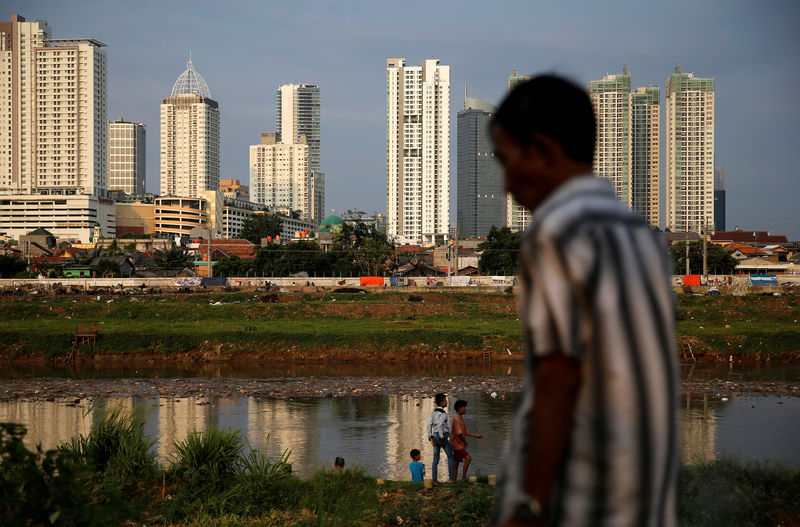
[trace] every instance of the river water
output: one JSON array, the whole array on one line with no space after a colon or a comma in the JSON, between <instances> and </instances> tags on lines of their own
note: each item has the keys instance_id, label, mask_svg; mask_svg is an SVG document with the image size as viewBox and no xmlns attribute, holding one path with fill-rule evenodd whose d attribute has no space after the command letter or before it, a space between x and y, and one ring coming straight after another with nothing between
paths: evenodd
<instances>
[{"instance_id":1,"label":"river water","mask_svg":"<svg viewBox=\"0 0 800 527\"><path fill-rule=\"evenodd\" d=\"M92 402L85 400L74 406L59 402L13 400L0 403L0 421L21 422L30 428L26 441L29 446L40 443L46 450L73 436L87 433L93 421L101 417L106 408L120 406L125 411L139 411L144 418L146 432L157 440L154 447L163 462L174 454L173 442L183 440L191 430L206 430L212 424L218 427L238 429L252 448L263 449L274 457L290 450L290 461L297 472L305 476L320 467L330 467L336 455L344 457L348 465L360 464L372 475L394 479L408 479L409 450L420 449L429 474L432 453L423 428L433 409L433 399L398 395L301 399L257 399L250 397L158 398L110 398ZM682 394L680 410L682 463L697 463L728 455L756 459L774 458L800 466L800 451L796 448L800 430L800 398L772 396L758 397L738 396L725 401L705 395ZM470 431L484 435L483 439L470 439L468 449L473 457L472 474L499 474L510 433L513 410L518 394L501 394L494 398L484 393L466 393L459 396L468 401L466 420ZM443 462L439 471L447 471Z\"/></svg>"}]
</instances>

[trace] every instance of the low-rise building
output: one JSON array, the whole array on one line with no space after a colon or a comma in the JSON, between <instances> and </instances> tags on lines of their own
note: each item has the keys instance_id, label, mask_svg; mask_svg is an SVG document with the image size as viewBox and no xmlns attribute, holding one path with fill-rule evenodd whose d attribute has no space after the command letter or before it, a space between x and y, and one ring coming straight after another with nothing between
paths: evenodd
<instances>
[{"instance_id":1,"label":"low-rise building","mask_svg":"<svg viewBox=\"0 0 800 527\"><path fill-rule=\"evenodd\" d=\"M113 237L116 233L116 216L114 202L110 199L89 195L38 195L19 194L0 196L0 232L4 232L9 236L16 239L40 227L47 230L59 239L89 242L94 238L95 227L99 227L99 234L104 237Z\"/></svg>"}]
</instances>

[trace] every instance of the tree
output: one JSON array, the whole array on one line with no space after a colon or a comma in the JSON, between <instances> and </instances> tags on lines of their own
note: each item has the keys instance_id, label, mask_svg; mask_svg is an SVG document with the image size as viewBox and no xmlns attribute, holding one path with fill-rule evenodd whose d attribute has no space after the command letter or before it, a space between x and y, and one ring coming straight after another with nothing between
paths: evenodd
<instances>
[{"instance_id":1,"label":"tree","mask_svg":"<svg viewBox=\"0 0 800 527\"><path fill-rule=\"evenodd\" d=\"M17 256L7 255L0 255L0 277L5 278L10 278L23 271L27 268L27 262L22 258Z\"/></svg>"},{"instance_id":2,"label":"tree","mask_svg":"<svg viewBox=\"0 0 800 527\"><path fill-rule=\"evenodd\" d=\"M113 239L109 246L107 249L107 254L110 256L114 256L118 255L120 251L119 246L117 239Z\"/></svg>"},{"instance_id":3,"label":"tree","mask_svg":"<svg viewBox=\"0 0 800 527\"><path fill-rule=\"evenodd\" d=\"M501 274L505 276L512 276L517 274L519 260L520 232L512 232L509 227L499 228L492 226L487 236L487 240L478 245L478 250L482 252L478 262L481 274Z\"/></svg>"},{"instance_id":4,"label":"tree","mask_svg":"<svg viewBox=\"0 0 800 527\"><path fill-rule=\"evenodd\" d=\"M260 244L262 239L270 237L274 238L281 234L283 223L281 217L277 214L264 211L264 214L255 214L244 220L240 236L240 238L246 239L255 244Z\"/></svg>"},{"instance_id":5,"label":"tree","mask_svg":"<svg viewBox=\"0 0 800 527\"><path fill-rule=\"evenodd\" d=\"M712 243L707 243L706 252L707 269L710 274L731 274L739 262L719 245ZM686 271L686 242L674 242L670 250L672 259L673 268L673 272L683 275ZM702 266L703 243L701 239L697 241L689 242L689 254L690 274L702 274L703 271Z\"/></svg>"},{"instance_id":6,"label":"tree","mask_svg":"<svg viewBox=\"0 0 800 527\"><path fill-rule=\"evenodd\" d=\"M102 258L94 267L95 276L100 277L117 277L121 276L119 266L113 259Z\"/></svg>"},{"instance_id":7,"label":"tree","mask_svg":"<svg viewBox=\"0 0 800 527\"><path fill-rule=\"evenodd\" d=\"M165 250L157 251L156 255L158 259L158 265L163 268L169 270L182 269L190 265L191 257L185 250L173 247L173 248Z\"/></svg>"},{"instance_id":8,"label":"tree","mask_svg":"<svg viewBox=\"0 0 800 527\"><path fill-rule=\"evenodd\" d=\"M375 223L364 220L364 211L348 211L343 219L340 232L335 235L333 249L338 258L334 266L336 272L343 274L352 274L378 276L391 271L396 266L393 260L394 248L388 241L386 234L380 231Z\"/></svg>"}]
</instances>

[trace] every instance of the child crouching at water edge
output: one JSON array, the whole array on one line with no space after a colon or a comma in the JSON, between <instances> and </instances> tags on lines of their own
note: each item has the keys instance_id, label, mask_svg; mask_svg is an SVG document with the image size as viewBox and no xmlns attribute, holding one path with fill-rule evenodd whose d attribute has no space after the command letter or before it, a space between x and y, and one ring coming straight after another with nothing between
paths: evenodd
<instances>
[{"instance_id":1,"label":"child crouching at water edge","mask_svg":"<svg viewBox=\"0 0 800 527\"><path fill-rule=\"evenodd\" d=\"M420 462L421 456L420 450L416 449L410 450L410 454L412 461L409 465L410 472L412 477L411 482L423 482L425 474L425 468L424 464Z\"/></svg>"}]
</instances>

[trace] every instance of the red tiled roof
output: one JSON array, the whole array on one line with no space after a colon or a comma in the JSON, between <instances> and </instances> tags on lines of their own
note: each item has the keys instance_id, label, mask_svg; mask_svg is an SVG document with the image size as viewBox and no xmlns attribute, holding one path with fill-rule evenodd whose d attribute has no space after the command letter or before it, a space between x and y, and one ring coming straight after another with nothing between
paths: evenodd
<instances>
[{"instance_id":1,"label":"red tiled roof","mask_svg":"<svg viewBox=\"0 0 800 527\"><path fill-rule=\"evenodd\" d=\"M752 231L738 230L736 231L718 231L711 235L711 240L715 242L726 241L749 243L788 243L786 235L773 235L766 231Z\"/></svg>"},{"instance_id":2,"label":"red tiled roof","mask_svg":"<svg viewBox=\"0 0 800 527\"><path fill-rule=\"evenodd\" d=\"M223 251L228 254L237 256L246 259L251 259L255 257L255 245L247 239L232 239L228 240L222 239L214 239L211 245L213 250L218 250ZM201 241L198 245L197 254L204 254L207 250L207 241Z\"/></svg>"}]
</instances>

